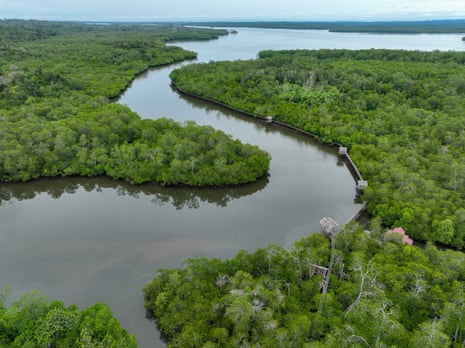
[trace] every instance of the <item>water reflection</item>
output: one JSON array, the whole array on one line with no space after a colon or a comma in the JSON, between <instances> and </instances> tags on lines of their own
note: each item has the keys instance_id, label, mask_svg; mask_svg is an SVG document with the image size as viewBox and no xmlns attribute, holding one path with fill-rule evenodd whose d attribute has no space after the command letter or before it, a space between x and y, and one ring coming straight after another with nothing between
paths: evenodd
<instances>
[{"instance_id":1,"label":"water reflection","mask_svg":"<svg viewBox=\"0 0 465 348\"><path fill-rule=\"evenodd\" d=\"M270 244L289 246L301 237L318 230L320 217L329 215L337 221L344 221L353 214L354 180L342 162L337 163L337 153L299 134L267 124L211 104L174 93L170 88L169 72L178 65L148 72L137 79L119 100L144 118L168 117L181 122L191 120L220 129L242 141L256 145L272 155L271 177L250 185L217 189L168 188L153 184L134 186L104 177L84 178L43 179L20 184L0 184L0 285L10 284L17 293L37 288L51 297L84 307L100 301L110 306L123 327L136 334L140 347L164 347L152 322L145 319L141 289L157 269L179 266L184 259L198 255L225 258L233 257L241 249L252 251ZM259 49L286 48L291 44L301 47L311 47L306 39L308 32L283 31L287 37L275 36L276 31L256 30L241 30L241 35L208 42L189 42L181 46L199 52L199 61L254 58ZM322 41L327 45L348 45L347 36L336 42L325 34ZM380 36L373 36L376 42L381 41Z\"/></svg>"},{"instance_id":2,"label":"water reflection","mask_svg":"<svg viewBox=\"0 0 465 348\"><path fill-rule=\"evenodd\" d=\"M54 199L59 199L65 194L72 194L82 189L88 192L101 192L105 189L112 189L116 192L118 196L127 196L140 199L140 195L144 195L149 196L152 203L158 206L170 205L179 210L186 208L194 209L198 208L202 202L214 204L220 207L225 207L233 200L248 196L260 191L268 184L269 180L267 177L261 179L254 183L246 185L207 189L183 187L164 187L155 183L151 183L140 185L133 185L120 181L116 181L106 177L82 178L75 177L71 178L41 179L32 181L25 183L5 183L0 186L0 207L18 201L31 200L42 194L46 194Z\"/></svg>"}]
</instances>

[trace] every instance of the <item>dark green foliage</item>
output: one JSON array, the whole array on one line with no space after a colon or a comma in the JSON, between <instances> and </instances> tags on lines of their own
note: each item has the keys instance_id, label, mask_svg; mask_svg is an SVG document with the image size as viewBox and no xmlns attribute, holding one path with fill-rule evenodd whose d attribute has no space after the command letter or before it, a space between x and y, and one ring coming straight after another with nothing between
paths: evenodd
<instances>
[{"instance_id":1,"label":"dark green foliage","mask_svg":"<svg viewBox=\"0 0 465 348\"><path fill-rule=\"evenodd\" d=\"M369 184L364 195L370 214L381 219L385 226L403 226L414 239L434 241L459 248L465 247L464 211L465 195L465 119L463 115L465 104L465 52L425 52L382 50L330 50L302 51L260 52L259 59L252 61L222 62L187 66L172 73L172 79L183 90L230 105L238 109L261 116L272 115L274 119L313 133L326 142L343 144L351 148L351 155Z\"/></svg>"},{"instance_id":2,"label":"dark green foliage","mask_svg":"<svg viewBox=\"0 0 465 348\"><path fill-rule=\"evenodd\" d=\"M122 105L94 105L92 111L83 110L85 106L81 105L75 116L42 123L35 118L4 122L2 130L8 135L0 138L0 146L3 150L0 176L3 181L21 180L25 181L44 176L50 177L76 175L92 176L105 175L137 184L153 181L166 185L177 185L182 184L196 186L234 184L241 184L254 181L265 174L269 167L268 155L254 146L242 144L224 133L205 126L201 127L192 122L182 126L174 121L165 119L153 120L143 120Z\"/></svg>"},{"instance_id":3,"label":"dark green foliage","mask_svg":"<svg viewBox=\"0 0 465 348\"><path fill-rule=\"evenodd\" d=\"M170 347L235 347L239 346L264 347L391 347L424 346L433 347L460 346L465 338L465 326L461 319L464 313L463 283L465 272L461 252L441 251L430 245L423 249L387 239L381 234L369 233L351 225L338 234L328 292L324 295L321 291L323 276L314 273L315 265L329 267L330 241L321 234L314 234L297 242L289 249L273 246L250 253L242 251L235 258L225 261L201 258L188 260L181 268L161 271L144 289L147 309L153 313Z\"/></svg>"},{"instance_id":4,"label":"dark green foliage","mask_svg":"<svg viewBox=\"0 0 465 348\"><path fill-rule=\"evenodd\" d=\"M13 303L11 307L0 310L0 347L64 347L118 347L123 348L138 347L135 338L122 329L109 308L103 304L98 303L84 310L80 310L75 306L65 307L61 301L52 301L37 292L32 292L24 295L20 300Z\"/></svg>"},{"instance_id":5,"label":"dark green foliage","mask_svg":"<svg viewBox=\"0 0 465 348\"><path fill-rule=\"evenodd\" d=\"M190 123L183 126L168 120L144 120L123 106L109 103L109 98L119 95L136 75L152 66L157 66L195 57L195 53L165 45L166 41L180 39L210 39L225 33L221 31L157 25L95 25L26 21L0 21L0 30L6 34L1 44L0 69L0 121L2 125L0 132L0 180L7 181L28 180L36 178L77 175L86 176L105 175L137 184L152 181L167 185L213 186L248 183L264 176L269 171L269 156L255 147L233 140L222 132Z\"/></svg>"}]
</instances>

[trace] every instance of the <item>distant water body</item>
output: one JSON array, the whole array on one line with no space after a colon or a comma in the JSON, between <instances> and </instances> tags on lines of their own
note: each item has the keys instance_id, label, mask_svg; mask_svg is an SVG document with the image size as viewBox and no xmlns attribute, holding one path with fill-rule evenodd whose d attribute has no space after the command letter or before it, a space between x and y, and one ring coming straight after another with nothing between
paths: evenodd
<instances>
[{"instance_id":1,"label":"distant water body","mask_svg":"<svg viewBox=\"0 0 465 348\"><path fill-rule=\"evenodd\" d=\"M255 58L259 50L307 49L349 49L353 50L366 49L394 49L428 51L465 51L465 42L461 40L465 34L386 34L360 33L344 33L330 32L326 30L300 30L278 29L242 28L233 28L239 32L212 42L186 42L182 44L183 48L194 50L199 53L199 61L240 59Z\"/></svg>"},{"instance_id":2,"label":"distant water body","mask_svg":"<svg viewBox=\"0 0 465 348\"><path fill-rule=\"evenodd\" d=\"M17 297L20 292L37 289L51 297L84 306L100 301L109 305L124 327L135 333L141 347L164 347L154 324L144 317L142 289L159 268L179 266L184 259L198 255L226 258L234 256L240 249L254 250L272 243L287 246L303 236L319 229L318 220L326 214L341 222L345 221L359 205L355 202L354 180L333 151L306 138L274 127L258 123L230 111L179 95L170 88L169 74L175 67L193 62L184 63L150 71L137 78L119 100L145 118L169 117L180 121L191 120L220 129L243 141L258 145L272 155L270 178L242 187L211 190L164 188L153 185L132 186L105 178L42 180L21 184L1 184L0 192L0 286L11 285ZM331 33L326 31L234 28L238 33L207 42L182 42L175 45L198 52L198 61L252 59L263 49L306 49L337 48L358 49L381 48L423 50L464 51L465 45L458 34L411 35Z\"/></svg>"}]
</instances>

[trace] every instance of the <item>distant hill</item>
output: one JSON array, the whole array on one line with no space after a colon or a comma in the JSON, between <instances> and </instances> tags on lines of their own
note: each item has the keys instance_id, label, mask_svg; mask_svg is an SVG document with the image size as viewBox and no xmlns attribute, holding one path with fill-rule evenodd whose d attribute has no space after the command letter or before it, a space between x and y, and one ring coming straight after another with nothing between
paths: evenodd
<instances>
[{"instance_id":1,"label":"distant hill","mask_svg":"<svg viewBox=\"0 0 465 348\"><path fill-rule=\"evenodd\" d=\"M331 22L309 21L276 21L278 22L258 21L239 22L229 21L199 22L181 23L190 25L201 26L230 27L247 27L281 29L307 29L328 30L331 32L359 32L382 33L397 33L401 34L424 33L465 33L465 19L459 19L457 20L442 20L420 21L376 21L372 22L350 21L337 21Z\"/></svg>"}]
</instances>

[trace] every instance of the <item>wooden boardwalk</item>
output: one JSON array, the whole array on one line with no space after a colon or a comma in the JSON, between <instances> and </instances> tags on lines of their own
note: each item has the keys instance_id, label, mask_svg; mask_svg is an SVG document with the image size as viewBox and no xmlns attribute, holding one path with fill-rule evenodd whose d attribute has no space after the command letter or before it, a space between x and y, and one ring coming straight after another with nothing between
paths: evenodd
<instances>
[{"instance_id":1,"label":"wooden boardwalk","mask_svg":"<svg viewBox=\"0 0 465 348\"><path fill-rule=\"evenodd\" d=\"M312 133L276 120L271 116L264 117L248 112L243 111L221 102L205 97L200 96L186 91L180 88L172 80L171 84L180 93L215 104L228 109L264 122L292 130L294 132L306 135L325 145L338 148L340 157L344 159L356 183L356 191L358 196L368 185L368 181L364 179L357 167L350 156L348 149L342 145L337 143L326 143L318 136ZM366 208L366 202L363 202L363 204L350 218L347 223L357 220Z\"/></svg>"}]
</instances>

